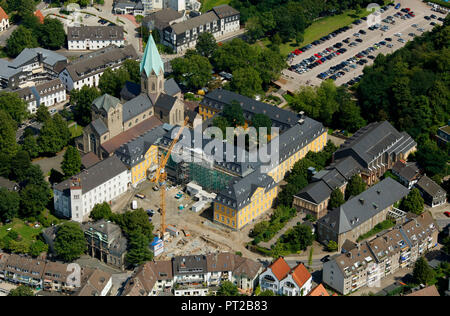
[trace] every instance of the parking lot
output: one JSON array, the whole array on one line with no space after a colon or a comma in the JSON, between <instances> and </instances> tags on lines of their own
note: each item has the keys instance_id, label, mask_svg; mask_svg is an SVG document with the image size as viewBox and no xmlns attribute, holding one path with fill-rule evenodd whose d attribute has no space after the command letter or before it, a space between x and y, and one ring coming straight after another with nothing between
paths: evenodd
<instances>
[{"instance_id":1,"label":"parking lot","mask_svg":"<svg viewBox=\"0 0 450 316\"><path fill-rule=\"evenodd\" d=\"M445 15L431 10L430 6L418 0L412 1L400 1L401 6L398 10L394 6L388 6L379 16L381 22L370 29L366 20L356 20L351 27L339 30L320 40L305 47L300 48L293 54L287 63L291 66L283 71L282 77L286 82L283 88L288 91L296 91L302 86L308 86L320 85L322 80L331 79L335 81L337 85L353 84L359 81L365 65L371 65L378 54L389 54L402 47L416 36L432 29L434 24L441 24Z\"/></svg>"}]
</instances>

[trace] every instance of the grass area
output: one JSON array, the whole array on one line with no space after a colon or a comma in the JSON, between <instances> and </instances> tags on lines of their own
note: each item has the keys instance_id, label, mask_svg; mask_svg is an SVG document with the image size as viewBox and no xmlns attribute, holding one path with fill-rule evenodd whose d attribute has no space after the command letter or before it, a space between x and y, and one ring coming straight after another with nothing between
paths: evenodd
<instances>
[{"instance_id":1,"label":"grass area","mask_svg":"<svg viewBox=\"0 0 450 316\"><path fill-rule=\"evenodd\" d=\"M280 45L280 52L284 55L288 55L292 51L297 48L307 45L336 30L347 25L351 25L354 20L367 16L372 13L366 10L361 10L360 14L356 14L356 10L349 10L342 14L321 18L312 23L305 31L304 37L304 41L298 45L296 44L294 39L290 42ZM271 43L269 39L266 38L262 40L255 43L254 45L262 45L270 48Z\"/></svg>"},{"instance_id":2,"label":"grass area","mask_svg":"<svg viewBox=\"0 0 450 316\"><path fill-rule=\"evenodd\" d=\"M365 234L361 235L357 240L357 242L359 242L375 235L383 231L391 228L395 226L395 223L389 219L378 224L371 230Z\"/></svg>"},{"instance_id":3,"label":"grass area","mask_svg":"<svg viewBox=\"0 0 450 316\"><path fill-rule=\"evenodd\" d=\"M43 228L40 226L39 228L35 228L31 226L25 224L25 222L20 219L16 218L11 223L1 226L0 227L0 239L1 239L8 234L8 229L10 228L18 233L22 238L24 240L31 244L31 242L35 240L35 239L41 232Z\"/></svg>"},{"instance_id":4,"label":"grass area","mask_svg":"<svg viewBox=\"0 0 450 316\"><path fill-rule=\"evenodd\" d=\"M82 135L83 133L83 127L77 124L70 126L69 128L70 133L71 131L72 138L75 138Z\"/></svg>"},{"instance_id":5,"label":"grass area","mask_svg":"<svg viewBox=\"0 0 450 316\"><path fill-rule=\"evenodd\" d=\"M225 4L228 4L232 1L230 0L201 0L202 5L200 11L203 13L208 11L212 9L213 7Z\"/></svg>"}]
</instances>

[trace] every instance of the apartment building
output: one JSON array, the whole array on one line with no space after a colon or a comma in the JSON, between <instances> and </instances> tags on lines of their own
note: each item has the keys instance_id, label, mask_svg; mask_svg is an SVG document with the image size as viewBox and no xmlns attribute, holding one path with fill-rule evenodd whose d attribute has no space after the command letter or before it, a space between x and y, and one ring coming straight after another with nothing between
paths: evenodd
<instances>
[{"instance_id":1,"label":"apartment building","mask_svg":"<svg viewBox=\"0 0 450 316\"><path fill-rule=\"evenodd\" d=\"M407 267L412 267L416 261L428 251L437 246L438 229L430 213L425 213L410 219L405 223L379 236L368 242L361 244L356 244L354 248L333 257L330 261L325 263L323 267L323 282L345 296L365 286L373 286L380 287L379 282L385 277L394 273L400 269Z\"/></svg>"},{"instance_id":2,"label":"apartment building","mask_svg":"<svg viewBox=\"0 0 450 316\"><path fill-rule=\"evenodd\" d=\"M123 28L119 26L82 26L78 27L68 27L67 34L68 50L97 50L113 45L120 47L125 45L124 32Z\"/></svg>"},{"instance_id":3,"label":"apartment building","mask_svg":"<svg viewBox=\"0 0 450 316\"><path fill-rule=\"evenodd\" d=\"M394 165L392 169L393 174L398 177L399 182L406 186L408 189L412 189L419 179L421 174L416 162L409 163L403 160L398 160Z\"/></svg>"},{"instance_id":4,"label":"apartment building","mask_svg":"<svg viewBox=\"0 0 450 316\"><path fill-rule=\"evenodd\" d=\"M409 191L407 188L391 178L387 178L368 189L327 214L317 222L318 237L320 242L327 245L329 241L335 241L340 249L346 240L355 241L362 235L370 231L378 224L386 220L389 213L392 209L394 204L408 195Z\"/></svg>"},{"instance_id":5,"label":"apartment building","mask_svg":"<svg viewBox=\"0 0 450 316\"><path fill-rule=\"evenodd\" d=\"M392 168L395 163L400 160L407 160L410 153L416 151L417 143L405 132L399 133L388 121L382 122L374 122L360 129L342 145L333 155L333 161L337 161L346 157L351 156L361 165L361 176L369 186L376 183L381 176L388 170Z\"/></svg>"},{"instance_id":6,"label":"apartment building","mask_svg":"<svg viewBox=\"0 0 450 316\"><path fill-rule=\"evenodd\" d=\"M157 261L149 262L137 268L131 279L126 284L122 295L127 296L157 296L164 295L187 296L205 296L218 290L220 284L224 281L230 281L237 285L241 292L251 294L256 287L258 282L258 276L262 269L261 264L234 254L228 253L216 253L218 254L199 255L175 257L169 261Z\"/></svg>"},{"instance_id":7,"label":"apartment building","mask_svg":"<svg viewBox=\"0 0 450 316\"><path fill-rule=\"evenodd\" d=\"M128 169L121 161L118 157L113 156L102 161L72 177L60 183L53 186L54 198L54 207L57 215L80 223L88 220L90 212L95 205L105 202L109 203L127 191L131 181Z\"/></svg>"},{"instance_id":8,"label":"apartment building","mask_svg":"<svg viewBox=\"0 0 450 316\"><path fill-rule=\"evenodd\" d=\"M133 46L129 45L122 48L112 45L99 50L82 56L78 59L71 63L60 72L59 77L66 87L68 91L75 89L80 89L84 86L97 87L101 76L106 69L114 70L120 67L125 60L129 59L138 60L138 56Z\"/></svg>"},{"instance_id":9,"label":"apartment building","mask_svg":"<svg viewBox=\"0 0 450 316\"><path fill-rule=\"evenodd\" d=\"M0 32L2 32L9 28L10 24L9 21L9 17L6 13L2 7L0 7Z\"/></svg>"},{"instance_id":10,"label":"apartment building","mask_svg":"<svg viewBox=\"0 0 450 316\"><path fill-rule=\"evenodd\" d=\"M267 268L259 277L259 283L262 291L269 290L279 295L292 296L306 296L312 291L312 276L303 264L299 264L295 267L291 269L282 256L271 264Z\"/></svg>"},{"instance_id":11,"label":"apartment building","mask_svg":"<svg viewBox=\"0 0 450 316\"><path fill-rule=\"evenodd\" d=\"M240 13L228 5L222 5L213 8L213 9L205 13L178 23L175 23L166 27L163 31L162 43L172 48L177 53L182 53L188 49L195 47L199 35L204 32L210 32L216 39L233 32L240 30Z\"/></svg>"},{"instance_id":12,"label":"apartment building","mask_svg":"<svg viewBox=\"0 0 450 316\"><path fill-rule=\"evenodd\" d=\"M145 16L157 10L163 9L164 4L164 0L142 0L132 1L124 0L114 1L113 8L113 12L116 14L131 14L136 16L139 15Z\"/></svg>"}]
</instances>

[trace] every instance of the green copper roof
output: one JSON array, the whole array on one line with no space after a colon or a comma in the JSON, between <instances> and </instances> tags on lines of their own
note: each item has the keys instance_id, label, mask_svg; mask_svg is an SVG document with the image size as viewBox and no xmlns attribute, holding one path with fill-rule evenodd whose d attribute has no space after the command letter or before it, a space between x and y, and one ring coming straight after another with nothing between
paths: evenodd
<instances>
[{"instance_id":1,"label":"green copper roof","mask_svg":"<svg viewBox=\"0 0 450 316\"><path fill-rule=\"evenodd\" d=\"M146 46L146 47L140 66L141 74L144 70L147 76L149 76L154 72L155 74L159 75L161 70L162 70L164 74L164 65L160 56L155 42L151 34Z\"/></svg>"},{"instance_id":2,"label":"green copper roof","mask_svg":"<svg viewBox=\"0 0 450 316\"><path fill-rule=\"evenodd\" d=\"M120 100L108 94L104 94L93 101L93 106L94 104L98 110L99 108L99 110L103 108L107 113L111 107L115 108L120 102Z\"/></svg>"}]
</instances>

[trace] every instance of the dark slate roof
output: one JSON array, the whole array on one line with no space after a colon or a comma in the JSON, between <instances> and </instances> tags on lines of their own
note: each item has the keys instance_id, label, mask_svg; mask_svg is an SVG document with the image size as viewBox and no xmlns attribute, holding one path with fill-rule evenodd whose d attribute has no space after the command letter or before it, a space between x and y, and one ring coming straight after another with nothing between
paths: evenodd
<instances>
[{"instance_id":1,"label":"dark slate roof","mask_svg":"<svg viewBox=\"0 0 450 316\"><path fill-rule=\"evenodd\" d=\"M120 94L121 99L127 101L131 100L136 97L141 93L141 85L133 82L127 81L121 91Z\"/></svg>"},{"instance_id":2,"label":"dark slate roof","mask_svg":"<svg viewBox=\"0 0 450 316\"><path fill-rule=\"evenodd\" d=\"M441 196L446 194L446 191L435 182L431 179L425 175L416 183L417 187L422 190L428 194L432 197L436 197Z\"/></svg>"},{"instance_id":3,"label":"dark slate roof","mask_svg":"<svg viewBox=\"0 0 450 316\"><path fill-rule=\"evenodd\" d=\"M164 88L165 93L171 96L173 96L181 92L181 90L176 82L172 77L171 79L167 80L166 81L165 79Z\"/></svg>"},{"instance_id":4,"label":"dark slate roof","mask_svg":"<svg viewBox=\"0 0 450 316\"><path fill-rule=\"evenodd\" d=\"M97 135L101 136L108 132L108 128L107 127L101 119L99 118L89 124L93 127L93 129L99 134Z\"/></svg>"},{"instance_id":5,"label":"dark slate roof","mask_svg":"<svg viewBox=\"0 0 450 316\"><path fill-rule=\"evenodd\" d=\"M173 30L175 34L182 34L189 30L199 27L199 26L204 25L208 23L212 23L213 21L217 21L218 19L217 15L215 13L210 11L210 12L205 13L193 18L188 19L188 20L173 24L169 27Z\"/></svg>"},{"instance_id":6,"label":"dark slate roof","mask_svg":"<svg viewBox=\"0 0 450 316\"><path fill-rule=\"evenodd\" d=\"M43 60L44 63L53 66L57 63L61 61L63 62L67 62L67 58L64 56L52 51L46 49L40 48L25 48L11 63L12 67L16 68L20 67L24 65L34 58L38 57L38 54L42 54Z\"/></svg>"},{"instance_id":7,"label":"dark slate roof","mask_svg":"<svg viewBox=\"0 0 450 316\"><path fill-rule=\"evenodd\" d=\"M343 159L341 159L330 165L327 169L333 168L337 170L342 176L348 180L355 174L359 174L362 168L362 166L352 157L350 156Z\"/></svg>"},{"instance_id":8,"label":"dark slate roof","mask_svg":"<svg viewBox=\"0 0 450 316\"><path fill-rule=\"evenodd\" d=\"M67 34L67 41L83 41L87 39L99 41L109 41L124 40L124 29L120 26L81 26L79 27L68 27Z\"/></svg>"},{"instance_id":9,"label":"dark slate roof","mask_svg":"<svg viewBox=\"0 0 450 316\"><path fill-rule=\"evenodd\" d=\"M108 94L105 94L95 99L92 104L99 110L102 109L106 111L107 112L109 111L111 107L116 108L117 106L120 102L120 100Z\"/></svg>"},{"instance_id":10,"label":"dark slate roof","mask_svg":"<svg viewBox=\"0 0 450 316\"><path fill-rule=\"evenodd\" d=\"M134 98L127 102L123 105L123 123L142 113L152 108L152 103L150 99L147 94L140 94L140 95Z\"/></svg>"},{"instance_id":11,"label":"dark slate roof","mask_svg":"<svg viewBox=\"0 0 450 316\"><path fill-rule=\"evenodd\" d=\"M296 194L297 197L305 200L310 201L316 204L319 204L325 200L331 195L332 191L328 185L323 181L317 181L319 182L314 182L310 184L299 192L300 193Z\"/></svg>"},{"instance_id":12,"label":"dark slate roof","mask_svg":"<svg viewBox=\"0 0 450 316\"><path fill-rule=\"evenodd\" d=\"M177 99L167 94L160 94L160 95L157 100L155 106L155 113L159 113L159 111L162 111L165 115L169 114L173 107Z\"/></svg>"},{"instance_id":13,"label":"dark slate roof","mask_svg":"<svg viewBox=\"0 0 450 316\"><path fill-rule=\"evenodd\" d=\"M159 11L152 13L144 18L142 21L143 24L149 24L152 20L154 23L154 27L157 29L161 30L166 27L169 26L172 21L179 19L183 17L183 13L181 13L171 8L166 8Z\"/></svg>"},{"instance_id":14,"label":"dark slate roof","mask_svg":"<svg viewBox=\"0 0 450 316\"><path fill-rule=\"evenodd\" d=\"M346 202L338 208L330 212L326 216L319 220L319 223L327 227L338 234L341 234L351 230L358 226L401 199L408 195L409 190L402 185L391 178L386 178L362 193Z\"/></svg>"},{"instance_id":15,"label":"dark slate roof","mask_svg":"<svg viewBox=\"0 0 450 316\"><path fill-rule=\"evenodd\" d=\"M83 194L106 182L114 177L127 170L127 168L121 161L118 157L112 156L87 169L74 176L79 178L81 182L82 190ZM58 184L54 185L54 189L60 191L64 191L70 188L70 185L72 181L70 178Z\"/></svg>"},{"instance_id":16,"label":"dark slate roof","mask_svg":"<svg viewBox=\"0 0 450 316\"><path fill-rule=\"evenodd\" d=\"M175 257L172 262L173 270L173 275L182 275L190 274L207 273L207 265L206 256L202 255L196 255L194 256L185 256Z\"/></svg>"},{"instance_id":17,"label":"dark slate roof","mask_svg":"<svg viewBox=\"0 0 450 316\"><path fill-rule=\"evenodd\" d=\"M335 156L338 159L344 157L349 150L354 152L359 158L367 164L371 163L375 159L384 152L398 154L402 152L405 152L418 144L406 133L400 133L387 121L371 123L359 130L341 146L341 148L336 151Z\"/></svg>"},{"instance_id":18,"label":"dark slate roof","mask_svg":"<svg viewBox=\"0 0 450 316\"><path fill-rule=\"evenodd\" d=\"M221 204L229 206L234 209L240 209L251 203L251 199L253 195L258 188L263 188L266 193L275 187L276 183L274 182L273 178L266 174L263 174L258 171L256 171L241 179L238 178L234 180L222 191L217 196L215 201Z\"/></svg>"},{"instance_id":19,"label":"dark slate roof","mask_svg":"<svg viewBox=\"0 0 450 316\"><path fill-rule=\"evenodd\" d=\"M93 152L89 152L81 157L81 160L82 164L85 168L89 168L94 165L101 161L100 160L97 155Z\"/></svg>"},{"instance_id":20,"label":"dark slate roof","mask_svg":"<svg viewBox=\"0 0 450 316\"><path fill-rule=\"evenodd\" d=\"M131 168L133 167L145 159L145 154L151 146L156 144L158 140L166 134L166 130L161 126L159 126L132 140L127 143L122 145L115 153L121 160L124 164Z\"/></svg>"},{"instance_id":21,"label":"dark slate roof","mask_svg":"<svg viewBox=\"0 0 450 316\"><path fill-rule=\"evenodd\" d=\"M216 14L220 19L236 15L241 13L232 7L226 4L218 6L214 7L213 7L212 11L216 13Z\"/></svg>"},{"instance_id":22,"label":"dark slate roof","mask_svg":"<svg viewBox=\"0 0 450 316\"><path fill-rule=\"evenodd\" d=\"M250 121L254 114L266 114L273 122L273 126L278 127L282 127L285 129L296 125L301 118L299 115L290 111L284 110L272 105L252 99L224 89L216 89L206 95L201 102L202 105L222 111L225 105L230 105L232 101L236 101L240 103L243 109L245 118Z\"/></svg>"},{"instance_id":23,"label":"dark slate roof","mask_svg":"<svg viewBox=\"0 0 450 316\"><path fill-rule=\"evenodd\" d=\"M401 177L409 181L413 180L419 173L419 169L416 163L408 164L405 163L401 161L397 161L394 165L392 169L392 171L396 173Z\"/></svg>"}]
</instances>

